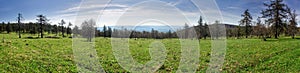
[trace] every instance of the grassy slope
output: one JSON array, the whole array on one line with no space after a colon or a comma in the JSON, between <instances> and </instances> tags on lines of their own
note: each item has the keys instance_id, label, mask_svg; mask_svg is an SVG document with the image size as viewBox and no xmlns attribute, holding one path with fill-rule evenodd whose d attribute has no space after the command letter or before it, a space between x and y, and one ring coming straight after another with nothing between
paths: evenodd
<instances>
[{"instance_id":1,"label":"grassy slope","mask_svg":"<svg viewBox=\"0 0 300 73\"><path fill-rule=\"evenodd\" d=\"M47 71L56 72L77 72L76 67L73 61L72 40L70 39L17 39L15 34L0 34L2 36L5 38L4 43L1 37L0 50L0 72L43 72ZM223 69L224 72L260 72L264 71L269 72L300 72L300 45L299 47L300 40L295 40L286 38L282 38L279 40L273 40L264 42L260 40L256 39L229 40L228 39L226 57ZM96 49L98 53L102 67L108 72L127 72L123 68L119 66L117 62L112 53L112 50L110 44L110 39L106 38L96 38ZM176 71L179 64L180 56L180 44L179 40L175 39L165 39L160 41L164 43L168 53L165 63L157 72L172 72ZM130 50L133 58L139 62L144 64L151 59L148 52L148 46L151 42L156 40L150 39L139 39L135 40L130 40ZM201 46L200 53L201 57L199 58L201 62L197 71L201 72L205 72L210 59L210 40L201 40L200 44Z\"/></svg>"}]
</instances>

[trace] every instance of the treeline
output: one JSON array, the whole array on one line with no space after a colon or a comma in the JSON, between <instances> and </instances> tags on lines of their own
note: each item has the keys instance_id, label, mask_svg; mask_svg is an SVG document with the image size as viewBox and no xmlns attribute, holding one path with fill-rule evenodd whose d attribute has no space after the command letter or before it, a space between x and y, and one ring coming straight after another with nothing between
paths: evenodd
<instances>
[{"instance_id":1,"label":"treeline","mask_svg":"<svg viewBox=\"0 0 300 73\"><path fill-rule=\"evenodd\" d=\"M46 34L55 34L59 35L59 33L62 33L62 29L60 28L63 28L64 32L68 34L69 35L70 35L72 30L70 29L72 28L65 27L54 25L46 24L48 25L44 25L43 28L44 28L43 31L47 33L43 33ZM38 34L40 29L38 28L40 27L39 23L34 23L31 22L27 23L22 23L20 31L22 32L20 33L31 34ZM9 33L13 32L18 33L19 29L18 28L18 23L14 23L6 22L8 23L3 22L1 23L0 24L0 32L3 33Z\"/></svg>"},{"instance_id":2,"label":"treeline","mask_svg":"<svg viewBox=\"0 0 300 73\"><path fill-rule=\"evenodd\" d=\"M152 29L149 33L149 31L143 31L129 30L125 28L123 29L112 29L111 27L103 25L103 29L99 30L95 27L92 26L88 27L86 27L90 25L91 24L95 24L91 22L95 20L87 20L89 21L84 21L86 22L82 24L81 27L85 27L86 28L79 29L79 27L75 26L73 29L73 34L74 36L89 37L94 37L90 35L95 35L95 37L104 37L109 38L113 37L114 38L151 38L156 39L173 38L177 38L177 36L176 32L172 32L170 29L168 32L159 32L157 29L156 31L153 27ZM95 32L95 34L85 34L88 32ZM88 29L92 29L93 30L88 30Z\"/></svg>"},{"instance_id":3,"label":"treeline","mask_svg":"<svg viewBox=\"0 0 300 73\"><path fill-rule=\"evenodd\" d=\"M18 18L17 16L18 22L16 23L12 23L8 22L6 23L4 22L0 23L0 33L9 33L14 32L19 34L19 38L21 38L21 34L31 34L33 35L38 34L40 38L44 38L44 35L47 34L54 34L57 36L47 36L50 37L55 37L60 36L64 37L71 36L72 32L71 25L72 27L72 23L69 23L68 26L63 26L67 23L63 20L61 20L61 22L57 24L53 24L53 25L49 23L49 19L45 18L47 17L43 15L37 15L37 22L21 23L22 18L21 14L18 14ZM66 35L64 34L65 32L66 34Z\"/></svg>"},{"instance_id":4,"label":"treeline","mask_svg":"<svg viewBox=\"0 0 300 73\"><path fill-rule=\"evenodd\" d=\"M194 26L188 26L188 24L185 24L184 29L173 32L170 30L167 32L160 32L157 30L153 29L150 31L139 31L123 29L113 29L108 26L104 26L103 29L98 30L96 26L95 28L96 23L93 19L87 20L82 23L80 27L75 25L73 29L71 29L72 23L67 23L63 20L57 24L50 24L48 19L43 15L37 15L37 22L23 23L21 22L22 18L22 14L18 14L17 21L19 22L15 23L4 22L0 23L0 33L7 33L14 32L19 33L19 38L21 38L21 33L39 34L40 37L43 38L44 34L56 34L56 36L60 36L64 37L74 35L71 37L78 36L88 38L90 39L94 37L103 37L126 38L151 38L155 39L174 38L182 37L187 39L189 36L187 31L194 29L199 39L205 39L211 35L210 29L216 29L219 31L226 31L226 36L229 37L243 38L243 37L247 38L252 37L258 37L264 40L268 38L277 38L282 35L290 36L295 39L296 34L300 32L298 27L296 10L291 8L281 0L271 0L267 3L263 3L266 9L265 9L260 12L261 16L255 19L251 15L250 10L246 9L241 15L242 19L239 21L240 25L232 25L224 24L227 30L223 30L216 28L209 28L210 26L217 25L223 25L218 20L213 24L209 24L205 23L201 16L198 22L198 25ZM181 35L176 34L181 32L185 33ZM212 35L219 35L217 32Z\"/></svg>"}]
</instances>

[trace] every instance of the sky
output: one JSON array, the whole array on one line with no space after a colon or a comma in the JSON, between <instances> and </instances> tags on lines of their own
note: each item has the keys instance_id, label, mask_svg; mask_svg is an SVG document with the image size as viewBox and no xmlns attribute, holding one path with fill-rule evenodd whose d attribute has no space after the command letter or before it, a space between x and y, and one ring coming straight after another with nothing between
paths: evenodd
<instances>
[{"instance_id":1,"label":"sky","mask_svg":"<svg viewBox=\"0 0 300 73\"><path fill-rule=\"evenodd\" d=\"M117 26L115 25L128 26L145 25L154 26L164 25L177 26L181 26L187 24L191 26L196 25L199 19L200 15L203 16L204 21L210 24L217 20L221 21L223 23L238 25L238 21L242 18L241 15L248 8L255 21L258 16L261 16L260 12L264 9L263 3L269 2L269 0L0 0L0 22L16 22L18 12L21 13L23 17L23 22L36 22L36 15L43 14L49 19L51 24L58 24L63 18L66 22L70 22L76 25L80 25L84 21L89 19L93 19L97 21L97 26L100 27L104 25L109 26ZM297 10L297 14L300 14L299 0L283 0L291 8ZM297 18L300 19L299 15Z\"/></svg>"}]
</instances>

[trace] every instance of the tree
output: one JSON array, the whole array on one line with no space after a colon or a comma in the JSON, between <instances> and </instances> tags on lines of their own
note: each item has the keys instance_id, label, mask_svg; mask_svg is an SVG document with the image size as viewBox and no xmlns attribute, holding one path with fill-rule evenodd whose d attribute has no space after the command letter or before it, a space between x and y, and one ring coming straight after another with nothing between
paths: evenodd
<instances>
[{"instance_id":1,"label":"tree","mask_svg":"<svg viewBox=\"0 0 300 73\"><path fill-rule=\"evenodd\" d=\"M88 20L87 20L83 22L81 26L82 28L82 29L81 33L82 37L87 38L87 41L90 42L92 41L92 39L95 35L95 28L96 22L92 19Z\"/></svg>"},{"instance_id":2,"label":"tree","mask_svg":"<svg viewBox=\"0 0 300 73\"><path fill-rule=\"evenodd\" d=\"M227 30L222 30L221 27L222 26L220 22L221 21L216 20L214 24L210 25L210 28L213 29L209 31L211 31L211 35L212 39L220 39L218 38L222 36L222 33L220 32L225 31Z\"/></svg>"},{"instance_id":3,"label":"tree","mask_svg":"<svg viewBox=\"0 0 300 73\"><path fill-rule=\"evenodd\" d=\"M70 27L73 25L71 22L69 22L67 30L67 34L70 34L70 36L72 32L70 31L72 31Z\"/></svg>"},{"instance_id":4,"label":"tree","mask_svg":"<svg viewBox=\"0 0 300 73\"><path fill-rule=\"evenodd\" d=\"M12 28L10 22L8 22L6 28L7 33L9 34L12 30Z\"/></svg>"},{"instance_id":5,"label":"tree","mask_svg":"<svg viewBox=\"0 0 300 73\"><path fill-rule=\"evenodd\" d=\"M203 20L201 15L200 18L198 22L198 30L199 34L198 32L199 36L199 40L200 39L205 35L203 25Z\"/></svg>"},{"instance_id":6,"label":"tree","mask_svg":"<svg viewBox=\"0 0 300 73\"><path fill-rule=\"evenodd\" d=\"M44 28L43 30L43 25L47 24L48 20L49 21L46 17L47 16L41 15L37 15L38 19L37 20L40 25L40 29L39 29L41 37L42 38L43 38L43 34Z\"/></svg>"},{"instance_id":7,"label":"tree","mask_svg":"<svg viewBox=\"0 0 300 73\"><path fill-rule=\"evenodd\" d=\"M294 39L295 37L296 32L297 34L297 18L296 20L297 15L295 10L293 11L292 12L290 8L288 8L289 19L288 32L290 36Z\"/></svg>"},{"instance_id":8,"label":"tree","mask_svg":"<svg viewBox=\"0 0 300 73\"><path fill-rule=\"evenodd\" d=\"M168 36L168 38L172 38L172 31L170 29L167 34Z\"/></svg>"},{"instance_id":9,"label":"tree","mask_svg":"<svg viewBox=\"0 0 300 73\"><path fill-rule=\"evenodd\" d=\"M184 32L185 30L184 34L185 32L184 37L184 38L188 38L189 36L188 37L189 33L188 35L189 30L188 32L189 28L188 30L189 26L186 22L184 26Z\"/></svg>"},{"instance_id":10,"label":"tree","mask_svg":"<svg viewBox=\"0 0 300 73\"><path fill-rule=\"evenodd\" d=\"M103 29L104 35L104 37L107 37L107 29L105 25L104 25Z\"/></svg>"},{"instance_id":11,"label":"tree","mask_svg":"<svg viewBox=\"0 0 300 73\"><path fill-rule=\"evenodd\" d=\"M258 17L257 20L256 26L254 28L255 32L259 37L265 41L266 41L266 37L267 29L263 23L261 21L261 17Z\"/></svg>"},{"instance_id":12,"label":"tree","mask_svg":"<svg viewBox=\"0 0 300 73\"><path fill-rule=\"evenodd\" d=\"M204 38L205 40L207 36L208 38L209 34L209 27L207 23L204 24L204 28L203 35L204 33Z\"/></svg>"},{"instance_id":13,"label":"tree","mask_svg":"<svg viewBox=\"0 0 300 73\"><path fill-rule=\"evenodd\" d=\"M152 28L151 31L151 38L154 38L152 39L156 38L156 34L154 28Z\"/></svg>"},{"instance_id":14,"label":"tree","mask_svg":"<svg viewBox=\"0 0 300 73\"><path fill-rule=\"evenodd\" d=\"M241 26L245 26L245 34L247 39L248 37L251 32L251 26L252 18L251 13L250 15L248 8L247 11L246 9L242 15L240 15L244 18L239 21L240 22L240 26L243 25Z\"/></svg>"},{"instance_id":15,"label":"tree","mask_svg":"<svg viewBox=\"0 0 300 73\"><path fill-rule=\"evenodd\" d=\"M54 31L57 37L58 33L58 26L59 25L55 24L54 24L53 28L54 26Z\"/></svg>"},{"instance_id":16,"label":"tree","mask_svg":"<svg viewBox=\"0 0 300 73\"><path fill-rule=\"evenodd\" d=\"M59 23L61 27L62 36L65 37L64 34L64 24L65 24L67 23L63 20L61 20L61 23Z\"/></svg>"},{"instance_id":17,"label":"tree","mask_svg":"<svg viewBox=\"0 0 300 73\"><path fill-rule=\"evenodd\" d=\"M271 25L272 25L272 27L274 31L273 30L274 34L274 36L277 40L279 35L280 35L280 31L283 31L284 27L285 27L283 23L283 19L286 18L287 18L287 10L288 12L287 8L288 8L286 4L283 3L283 0L271 0L270 4L264 3L264 6L268 7L267 8L266 10L262 10L261 15L262 13L262 18L266 18L267 23Z\"/></svg>"},{"instance_id":18,"label":"tree","mask_svg":"<svg viewBox=\"0 0 300 73\"><path fill-rule=\"evenodd\" d=\"M79 27L76 25L75 25L72 32L73 32L73 37L78 35L79 33L80 35Z\"/></svg>"},{"instance_id":19,"label":"tree","mask_svg":"<svg viewBox=\"0 0 300 73\"><path fill-rule=\"evenodd\" d=\"M113 36L112 35L112 31L111 27L108 27L108 32L107 30L108 36L109 37Z\"/></svg>"},{"instance_id":20,"label":"tree","mask_svg":"<svg viewBox=\"0 0 300 73\"><path fill-rule=\"evenodd\" d=\"M3 27L5 27L5 23L3 21L0 26L0 33L2 33L3 32L5 28Z\"/></svg>"},{"instance_id":21,"label":"tree","mask_svg":"<svg viewBox=\"0 0 300 73\"><path fill-rule=\"evenodd\" d=\"M22 15L19 13L17 18L18 22L18 33L20 39L21 37L21 23Z\"/></svg>"}]
</instances>

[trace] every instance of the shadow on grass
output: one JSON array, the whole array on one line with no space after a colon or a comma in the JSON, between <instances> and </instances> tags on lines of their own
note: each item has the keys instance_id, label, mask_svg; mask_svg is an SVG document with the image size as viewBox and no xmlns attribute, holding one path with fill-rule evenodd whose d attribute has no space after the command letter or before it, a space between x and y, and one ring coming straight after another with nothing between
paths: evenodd
<instances>
[{"instance_id":1,"label":"shadow on grass","mask_svg":"<svg viewBox=\"0 0 300 73\"><path fill-rule=\"evenodd\" d=\"M26 39L39 39L39 37L35 37L30 36L26 37L24 38Z\"/></svg>"},{"instance_id":2,"label":"shadow on grass","mask_svg":"<svg viewBox=\"0 0 300 73\"><path fill-rule=\"evenodd\" d=\"M55 36L47 36L43 38L56 39L61 39L61 37ZM43 39L39 37L30 36L26 37L23 38L27 39Z\"/></svg>"},{"instance_id":3,"label":"shadow on grass","mask_svg":"<svg viewBox=\"0 0 300 73\"><path fill-rule=\"evenodd\" d=\"M266 39L267 41L265 42L276 42L274 41L283 42L295 40L300 40L300 38L294 38L296 39L288 38L283 38L275 39L271 38L273 39Z\"/></svg>"}]
</instances>

